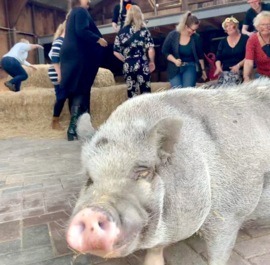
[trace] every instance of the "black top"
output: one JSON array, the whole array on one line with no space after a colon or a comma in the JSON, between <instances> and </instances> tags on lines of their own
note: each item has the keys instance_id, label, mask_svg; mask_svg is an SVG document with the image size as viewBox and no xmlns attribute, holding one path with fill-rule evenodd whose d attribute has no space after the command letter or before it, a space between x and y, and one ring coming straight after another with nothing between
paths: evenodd
<instances>
[{"instance_id":1,"label":"black top","mask_svg":"<svg viewBox=\"0 0 270 265\"><path fill-rule=\"evenodd\" d=\"M180 34L177 30L170 32L165 40L162 48L162 52L166 58L171 54L172 55L177 59L183 59L180 57L179 48ZM195 52L197 55L198 60L200 60L204 59L203 48L202 40L198 34L192 34L190 42L191 46L194 58L195 58ZM179 68L175 64L170 61L168 61L168 65L167 70L168 78L171 79L176 76L177 72L178 74Z\"/></svg>"},{"instance_id":2,"label":"black top","mask_svg":"<svg viewBox=\"0 0 270 265\"><path fill-rule=\"evenodd\" d=\"M137 4L131 1L126 2L124 1L123 1L123 8L121 14L120 20L121 28L123 27L126 17L127 12L126 7L129 4L133 5L137 5ZM114 9L113 20L111 21L117 24L119 21L120 5L121 4L117 4Z\"/></svg>"},{"instance_id":3,"label":"black top","mask_svg":"<svg viewBox=\"0 0 270 265\"><path fill-rule=\"evenodd\" d=\"M154 48L154 43L150 33L148 29L147 28L143 28L139 31L135 33L133 28L131 25L121 29L116 37L114 45L114 51L118 52L124 55L126 61L128 59L140 58L145 61L149 60L147 58L147 49L152 48Z\"/></svg>"},{"instance_id":4,"label":"black top","mask_svg":"<svg viewBox=\"0 0 270 265\"><path fill-rule=\"evenodd\" d=\"M61 70L62 78L61 83L61 87L66 89L69 92L80 94L89 94L91 87L96 75L96 72L99 67L103 49L97 42L102 36L87 10L82 7L76 7L71 12L67 21L65 38L60 52Z\"/></svg>"},{"instance_id":5,"label":"black top","mask_svg":"<svg viewBox=\"0 0 270 265\"><path fill-rule=\"evenodd\" d=\"M247 25L249 26L248 31L252 32L256 30L253 25L253 21L254 19L258 14L254 9L250 8L247 12L246 15L243 25ZM262 10L260 11L270 11L270 4L268 3L262 3Z\"/></svg>"},{"instance_id":6,"label":"black top","mask_svg":"<svg viewBox=\"0 0 270 265\"><path fill-rule=\"evenodd\" d=\"M220 61L223 66L223 71L230 71L230 67L236 65L245 58L246 44L248 40L248 36L246 35L241 34L240 40L238 42L234 48L230 47L226 38L220 41L218 48L216 57L216 61Z\"/></svg>"},{"instance_id":7,"label":"black top","mask_svg":"<svg viewBox=\"0 0 270 265\"><path fill-rule=\"evenodd\" d=\"M191 42L190 42L186 45L181 45L180 43L179 48L179 54L182 61L183 62L195 62L195 60L192 49Z\"/></svg>"}]
</instances>

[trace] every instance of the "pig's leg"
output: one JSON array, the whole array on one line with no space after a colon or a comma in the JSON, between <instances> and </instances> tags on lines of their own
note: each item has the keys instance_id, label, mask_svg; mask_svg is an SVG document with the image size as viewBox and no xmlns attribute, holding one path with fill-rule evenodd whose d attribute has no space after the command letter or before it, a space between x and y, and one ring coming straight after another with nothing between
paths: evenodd
<instances>
[{"instance_id":1,"label":"pig's leg","mask_svg":"<svg viewBox=\"0 0 270 265\"><path fill-rule=\"evenodd\" d=\"M204 235L207 247L208 257L208 265L226 265L229 259L237 237L240 228L242 223L237 220L233 220L230 218L227 219L225 218L222 220L215 220L215 223L210 222L204 231Z\"/></svg>"},{"instance_id":2,"label":"pig's leg","mask_svg":"<svg viewBox=\"0 0 270 265\"><path fill-rule=\"evenodd\" d=\"M158 248L148 249L147 252L144 263L144 265L163 265L165 264L164 261L163 251L164 247L156 247Z\"/></svg>"}]
</instances>

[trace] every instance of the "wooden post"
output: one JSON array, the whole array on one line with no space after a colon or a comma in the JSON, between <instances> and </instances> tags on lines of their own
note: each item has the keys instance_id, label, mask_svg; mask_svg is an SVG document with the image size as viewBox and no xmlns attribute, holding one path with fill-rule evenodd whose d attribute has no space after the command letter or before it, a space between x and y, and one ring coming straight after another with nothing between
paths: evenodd
<instances>
[{"instance_id":1,"label":"wooden post","mask_svg":"<svg viewBox=\"0 0 270 265\"><path fill-rule=\"evenodd\" d=\"M14 44L12 40L10 25L10 21L8 9L7 0L4 1L4 5L6 16L6 22L8 30L8 35L7 33L8 41L8 49L11 49Z\"/></svg>"},{"instance_id":2,"label":"wooden post","mask_svg":"<svg viewBox=\"0 0 270 265\"><path fill-rule=\"evenodd\" d=\"M182 0L182 11L188 11L189 7L188 6L188 0Z\"/></svg>"},{"instance_id":3,"label":"wooden post","mask_svg":"<svg viewBox=\"0 0 270 265\"><path fill-rule=\"evenodd\" d=\"M31 6L31 17L32 25L32 29L34 36L34 42L37 43L36 31L35 20L34 13L35 15L35 7L32 3ZM37 65L38 61L38 49L36 49L35 52L35 62Z\"/></svg>"},{"instance_id":4,"label":"wooden post","mask_svg":"<svg viewBox=\"0 0 270 265\"><path fill-rule=\"evenodd\" d=\"M154 0L154 6L155 16L157 16L157 9L156 0Z\"/></svg>"}]
</instances>

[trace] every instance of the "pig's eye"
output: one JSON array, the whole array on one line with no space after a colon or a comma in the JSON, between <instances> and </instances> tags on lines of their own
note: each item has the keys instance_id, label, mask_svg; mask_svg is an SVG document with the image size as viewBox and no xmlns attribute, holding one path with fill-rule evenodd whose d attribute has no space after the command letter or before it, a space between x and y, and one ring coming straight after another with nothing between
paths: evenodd
<instances>
[{"instance_id":1,"label":"pig's eye","mask_svg":"<svg viewBox=\"0 0 270 265\"><path fill-rule=\"evenodd\" d=\"M90 187L93 183L93 182L92 178L88 175L90 174L87 174L88 178L86 185L86 189Z\"/></svg>"},{"instance_id":2,"label":"pig's eye","mask_svg":"<svg viewBox=\"0 0 270 265\"><path fill-rule=\"evenodd\" d=\"M138 176L139 174L139 178L144 178L148 177L151 173L151 171L149 170L144 170L146 171L139 172Z\"/></svg>"}]
</instances>

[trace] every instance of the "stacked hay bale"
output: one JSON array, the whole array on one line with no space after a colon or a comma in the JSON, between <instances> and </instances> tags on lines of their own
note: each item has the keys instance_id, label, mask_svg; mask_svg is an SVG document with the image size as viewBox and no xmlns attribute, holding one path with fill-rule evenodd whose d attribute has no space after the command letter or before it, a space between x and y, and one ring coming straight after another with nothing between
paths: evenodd
<instances>
[{"instance_id":1,"label":"stacked hay bale","mask_svg":"<svg viewBox=\"0 0 270 265\"><path fill-rule=\"evenodd\" d=\"M11 92L1 93L0 100L0 118L1 124L0 139L2 139L19 136L25 136L33 138L42 137L53 139L65 137L66 131L61 132L52 130L50 126L55 98L54 88L49 79L47 73L49 65L37 65L37 72L29 68L25 68L29 76L28 80L22 83L22 91L18 93ZM109 70L100 68L94 83L91 94L91 111L93 126L97 128L101 125L120 104L127 100L127 89L125 84L121 85L115 85L115 80L113 74ZM65 107L61 115L61 124L66 129L69 123L70 116L66 102ZM152 92L156 92L166 90L170 88L169 83L152 83Z\"/></svg>"}]
</instances>

